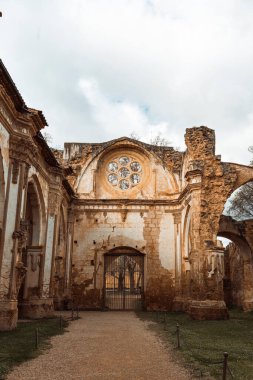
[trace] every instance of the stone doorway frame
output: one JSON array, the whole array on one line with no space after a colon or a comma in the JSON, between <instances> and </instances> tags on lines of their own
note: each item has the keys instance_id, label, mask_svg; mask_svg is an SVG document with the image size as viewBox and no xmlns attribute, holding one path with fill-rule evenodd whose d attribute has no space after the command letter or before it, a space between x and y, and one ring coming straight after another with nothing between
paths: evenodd
<instances>
[{"instance_id":1,"label":"stone doorway frame","mask_svg":"<svg viewBox=\"0 0 253 380\"><path fill-rule=\"evenodd\" d=\"M104 264L103 287L103 306L105 309L126 311L129 310L142 310L144 305L144 295L145 273L145 254L132 247L116 247L104 254ZM112 271L118 270L119 266L121 267L120 272L122 278L121 287L119 283L119 279Z\"/></svg>"}]
</instances>

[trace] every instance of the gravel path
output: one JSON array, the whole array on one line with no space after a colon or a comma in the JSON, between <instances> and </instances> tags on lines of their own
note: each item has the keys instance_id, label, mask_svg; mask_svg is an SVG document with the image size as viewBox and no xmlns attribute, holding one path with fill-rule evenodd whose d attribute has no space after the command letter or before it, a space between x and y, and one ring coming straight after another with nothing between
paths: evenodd
<instances>
[{"instance_id":1,"label":"gravel path","mask_svg":"<svg viewBox=\"0 0 253 380\"><path fill-rule=\"evenodd\" d=\"M72 322L64 335L51 338L52 348L38 357L15 368L8 376L7 380L78 380L92 379L97 380L140 380L144 379L161 380L188 380L192 378L183 367L176 363L173 354L147 326L147 322L140 321L133 312L80 312L81 319Z\"/></svg>"}]
</instances>

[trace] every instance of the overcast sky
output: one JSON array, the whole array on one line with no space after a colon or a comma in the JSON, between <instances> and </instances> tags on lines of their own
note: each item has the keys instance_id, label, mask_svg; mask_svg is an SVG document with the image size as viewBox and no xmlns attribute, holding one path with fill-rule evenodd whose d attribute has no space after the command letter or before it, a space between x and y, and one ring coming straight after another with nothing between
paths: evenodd
<instances>
[{"instance_id":1,"label":"overcast sky","mask_svg":"<svg viewBox=\"0 0 253 380\"><path fill-rule=\"evenodd\" d=\"M28 106L43 110L49 125L47 132L53 136L54 145L62 146L64 142L99 142L130 135L133 131L145 141L160 133L175 145L184 150L184 132L187 127L205 125L216 130L217 152L224 160L247 164L252 156L247 149L253 142L253 0L29 0L1 0L0 6L3 16L0 20L0 55Z\"/></svg>"}]
</instances>

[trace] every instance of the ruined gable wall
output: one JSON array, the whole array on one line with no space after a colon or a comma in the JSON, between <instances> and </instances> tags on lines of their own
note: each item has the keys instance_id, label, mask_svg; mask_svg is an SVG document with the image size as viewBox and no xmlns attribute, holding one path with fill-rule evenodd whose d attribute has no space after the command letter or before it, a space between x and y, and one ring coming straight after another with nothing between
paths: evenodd
<instances>
[{"instance_id":1,"label":"ruined gable wall","mask_svg":"<svg viewBox=\"0 0 253 380\"><path fill-rule=\"evenodd\" d=\"M114 247L127 246L139 250L145 255L145 304L148 309L158 308L171 309L175 291L175 271L176 251L174 213L180 189L179 179L182 160L182 154L170 148L155 147L128 139L122 139L107 144L103 149L89 145L75 148L76 152L69 162L74 165L75 177L75 186L78 198L75 202L74 210L75 214L73 261L73 293L82 307L101 307L102 298L104 254ZM122 156L129 156L134 161L138 161L142 167L140 184L122 192L117 186L113 187L107 180L107 174L108 163L116 161ZM176 202L174 206L163 204L162 200ZM74 150L68 146L69 151Z\"/></svg>"},{"instance_id":2,"label":"ruined gable wall","mask_svg":"<svg viewBox=\"0 0 253 380\"><path fill-rule=\"evenodd\" d=\"M145 164L146 168L150 167L152 171L152 183L149 184L150 187L158 187L152 190L153 196L168 196L171 192L180 192L180 176L182 164L183 153L176 151L170 147L163 147L151 145L127 138L122 138L117 140L113 140L106 143L96 144L81 144L71 143L65 144L65 148L62 161L65 166L70 166L73 172L68 176L68 180L76 190L78 194L82 194L82 197L86 196L87 198L92 197L92 187L97 186L90 180L94 177L95 183L98 183L97 190L100 186L100 175L99 171L101 168L104 170L102 161L98 166L99 159L101 162L101 157L108 156L109 152L116 150L124 152L129 151L139 152L139 156L146 156ZM106 197L107 190L103 185L103 196ZM149 190L145 197L153 197ZM94 198L100 198L102 194L96 194Z\"/></svg>"}]
</instances>

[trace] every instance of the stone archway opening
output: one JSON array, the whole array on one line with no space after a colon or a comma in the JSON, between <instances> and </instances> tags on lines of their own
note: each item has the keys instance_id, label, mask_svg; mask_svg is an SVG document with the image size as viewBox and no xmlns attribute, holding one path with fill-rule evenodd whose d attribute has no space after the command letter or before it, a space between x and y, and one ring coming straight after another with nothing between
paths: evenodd
<instances>
[{"instance_id":1,"label":"stone archway opening","mask_svg":"<svg viewBox=\"0 0 253 380\"><path fill-rule=\"evenodd\" d=\"M252 201L253 193L252 168L250 173L247 176L243 170L238 172L238 180L235 189L225 203L224 209L220 219L218 238L221 237L225 243L224 258L225 275L224 278L224 296L227 306L234 306L239 307L246 311L253 310L253 250L251 226L253 223L253 205ZM229 240L224 240L224 238Z\"/></svg>"},{"instance_id":2,"label":"stone archway opening","mask_svg":"<svg viewBox=\"0 0 253 380\"><path fill-rule=\"evenodd\" d=\"M236 234L235 231L231 232L227 231L220 231L218 235L224 246L224 277L223 281L224 299L228 307L237 307L241 308L245 311L253 310L253 266L252 251L246 240L241 236Z\"/></svg>"},{"instance_id":3,"label":"stone archway opening","mask_svg":"<svg viewBox=\"0 0 253 380\"><path fill-rule=\"evenodd\" d=\"M107 252L104 256L104 307L113 310L140 310L143 308L144 294L144 254L132 248L126 247L119 247Z\"/></svg>"},{"instance_id":4,"label":"stone archway opening","mask_svg":"<svg viewBox=\"0 0 253 380\"><path fill-rule=\"evenodd\" d=\"M20 287L18 295L18 312L19 318L28 318L33 317L33 312L29 302L33 299L38 299L40 295L40 273L42 250L41 240L43 217L39 193L34 181L29 181L27 189L26 207L25 216L25 221L27 228L27 234L26 245L22 251L22 260L27 269L26 275Z\"/></svg>"}]
</instances>

